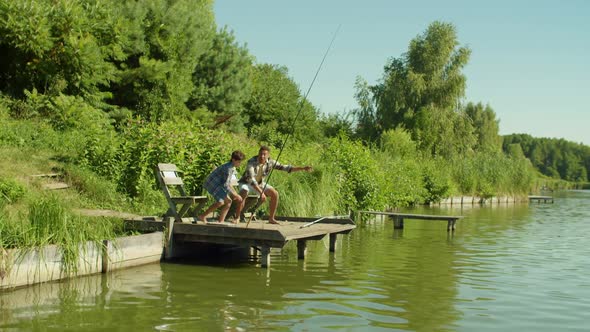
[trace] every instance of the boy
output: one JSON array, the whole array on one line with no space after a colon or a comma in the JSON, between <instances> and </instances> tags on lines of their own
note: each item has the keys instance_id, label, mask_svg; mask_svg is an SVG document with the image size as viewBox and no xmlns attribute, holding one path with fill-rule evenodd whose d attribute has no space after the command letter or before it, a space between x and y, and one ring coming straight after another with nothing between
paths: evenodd
<instances>
[{"instance_id":1,"label":"boy","mask_svg":"<svg viewBox=\"0 0 590 332\"><path fill-rule=\"evenodd\" d=\"M237 150L232 152L230 161L216 168L206 179L204 183L204 188L213 196L216 201L202 214L198 216L199 221L206 222L206 216L218 208L223 206L219 215L219 223L223 223L230 207L231 207L232 201L229 196L230 196L241 205L242 197L236 193L231 184L231 180L235 176L236 168L240 165L245 156L241 151Z\"/></svg>"}]
</instances>

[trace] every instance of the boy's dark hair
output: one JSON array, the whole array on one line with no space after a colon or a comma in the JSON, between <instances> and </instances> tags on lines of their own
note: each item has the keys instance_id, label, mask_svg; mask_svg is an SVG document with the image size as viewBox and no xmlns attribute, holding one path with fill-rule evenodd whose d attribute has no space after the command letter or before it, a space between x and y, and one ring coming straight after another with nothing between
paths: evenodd
<instances>
[{"instance_id":1,"label":"boy's dark hair","mask_svg":"<svg viewBox=\"0 0 590 332\"><path fill-rule=\"evenodd\" d=\"M246 157L245 156L243 152L239 150L236 150L232 152L231 156L231 160L242 160Z\"/></svg>"},{"instance_id":2,"label":"boy's dark hair","mask_svg":"<svg viewBox=\"0 0 590 332\"><path fill-rule=\"evenodd\" d=\"M271 150L270 147L266 146L267 145L264 145L260 146L259 152L262 151L268 151L270 153Z\"/></svg>"}]
</instances>

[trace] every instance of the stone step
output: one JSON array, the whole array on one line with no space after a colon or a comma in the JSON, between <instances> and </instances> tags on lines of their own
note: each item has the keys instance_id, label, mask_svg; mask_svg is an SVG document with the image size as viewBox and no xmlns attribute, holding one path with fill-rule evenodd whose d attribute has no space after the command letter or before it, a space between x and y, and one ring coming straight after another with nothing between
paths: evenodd
<instances>
[{"instance_id":1,"label":"stone step","mask_svg":"<svg viewBox=\"0 0 590 332\"><path fill-rule=\"evenodd\" d=\"M30 177L35 178L55 178L60 176L62 174L56 173L47 173L45 174L38 174L30 175Z\"/></svg>"},{"instance_id":2,"label":"stone step","mask_svg":"<svg viewBox=\"0 0 590 332\"><path fill-rule=\"evenodd\" d=\"M58 190L65 189L70 187L67 183L59 182L53 182L49 183L46 183L42 185L42 188L46 190Z\"/></svg>"},{"instance_id":3,"label":"stone step","mask_svg":"<svg viewBox=\"0 0 590 332\"><path fill-rule=\"evenodd\" d=\"M74 213L75 212L81 215L93 217L112 217L126 219L142 219L142 217L138 215L130 213L123 212L110 210L98 209L74 209Z\"/></svg>"}]
</instances>

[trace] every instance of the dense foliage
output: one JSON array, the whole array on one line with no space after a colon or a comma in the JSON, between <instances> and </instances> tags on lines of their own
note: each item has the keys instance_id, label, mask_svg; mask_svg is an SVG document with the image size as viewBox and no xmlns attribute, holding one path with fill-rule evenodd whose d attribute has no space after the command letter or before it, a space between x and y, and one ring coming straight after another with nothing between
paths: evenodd
<instances>
[{"instance_id":1,"label":"dense foliage","mask_svg":"<svg viewBox=\"0 0 590 332\"><path fill-rule=\"evenodd\" d=\"M190 193L202 194L202 182L213 168L228 160L231 150L240 149L253 156L260 144L272 145L274 158L287 141L281 162L314 166L314 173L274 174L272 181L281 193L280 213L303 215L342 213L357 209L379 209L433 202L452 195L476 195L525 194L533 187L534 173L523 152L501 153L497 118L491 106L478 103L463 103L466 81L463 71L471 52L459 44L454 25L436 21L410 42L407 53L386 63L381 81L371 86L360 77L356 83L359 108L352 113L323 115L306 99L283 65L258 63L245 46L237 44L233 32L215 25L211 0L139 0L135 1L95 0L0 0L0 149L25 149L53 155L70 182L85 197L77 205L112 206L162 213L166 208L152 171L159 162L176 163L185 173L184 178ZM17 181L2 180L0 193L4 204L27 198L28 188ZM569 179L583 179L585 175L568 168ZM4 176L15 177L11 172L0 169Z\"/></svg>"}]
</instances>

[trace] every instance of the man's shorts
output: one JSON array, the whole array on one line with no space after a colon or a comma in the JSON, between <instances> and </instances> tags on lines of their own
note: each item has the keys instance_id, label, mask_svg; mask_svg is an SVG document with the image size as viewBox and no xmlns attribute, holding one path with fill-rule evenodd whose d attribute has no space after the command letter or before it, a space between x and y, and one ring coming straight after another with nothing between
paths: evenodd
<instances>
[{"instance_id":1,"label":"man's shorts","mask_svg":"<svg viewBox=\"0 0 590 332\"><path fill-rule=\"evenodd\" d=\"M258 196L259 194L250 184L242 183L238 183L239 192L245 191L247 190L249 195L251 195L253 194ZM272 186L265 183L259 184L259 186L262 190L274 189L273 188Z\"/></svg>"}]
</instances>

